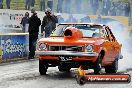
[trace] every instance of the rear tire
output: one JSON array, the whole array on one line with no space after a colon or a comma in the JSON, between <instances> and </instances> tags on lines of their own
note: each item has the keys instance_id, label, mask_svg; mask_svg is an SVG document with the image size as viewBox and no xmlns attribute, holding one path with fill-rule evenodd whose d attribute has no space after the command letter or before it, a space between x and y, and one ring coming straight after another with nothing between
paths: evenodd
<instances>
[{"instance_id":1,"label":"rear tire","mask_svg":"<svg viewBox=\"0 0 132 88\"><path fill-rule=\"evenodd\" d=\"M48 67L47 63L43 60L39 60L39 69L40 75L46 75L46 74Z\"/></svg>"},{"instance_id":2,"label":"rear tire","mask_svg":"<svg viewBox=\"0 0 132 88\"><path fill-rule=\"evenodd\" d=\"M101 72L102 65L101 64L101 54L100 54L94 64L94 74L100 74Z\"/></svg>"},{"instance_id":3,"label":"rear tire","mask_svg":"<svg viewBox=\"0 0 132 88\"><path fill-rule=\"evenodd\" d=\"M105 67L105 72L108 73L117 73L118 67L118 59L115 59L115 60L112 65Z\"/></svg>"}]
</instances>

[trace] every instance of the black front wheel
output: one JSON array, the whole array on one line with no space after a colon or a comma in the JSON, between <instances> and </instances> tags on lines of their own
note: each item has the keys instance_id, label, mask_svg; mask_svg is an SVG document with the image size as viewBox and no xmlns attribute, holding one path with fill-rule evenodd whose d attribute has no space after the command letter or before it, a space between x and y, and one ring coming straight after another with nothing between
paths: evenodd
<instances>
[{"instance_id":1,"label":"black front wheel","mask_svg":"<svg viewBox=\"0 0 132 88\"><path fill-rule=\"evenodd\" d=\"M100 74L101 72L102 65L101 64L101 54L100 54L94 64L94 74Z\"/></svg>"},{"instance_id":2,"label":"black front wheel","mask_svg":"<svg viewBox=\"0 0 132 88\"><path fill-rule=\"evenodd\" d=\"M39 60L39 71L41 75L46 75L46 74L48 67L47 63L43 60Z\"/></svg>"}]
</instances>

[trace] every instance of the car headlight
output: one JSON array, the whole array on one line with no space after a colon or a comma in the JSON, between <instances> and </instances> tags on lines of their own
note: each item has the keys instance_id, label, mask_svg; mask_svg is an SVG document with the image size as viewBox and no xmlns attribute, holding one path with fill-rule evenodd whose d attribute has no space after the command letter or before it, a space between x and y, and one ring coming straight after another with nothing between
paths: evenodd
<instances>
[{"instance_id":1,"label":"car headlight","mask_svg":"<svg viewBox=\"0 0 132 88\"><path fill-rule=\"evenodd\" d=\"M86 48L87 52L93 52L93 45L87 45Z\"/></svg>"},{"instance_id":2,"label":"car headlight","mask_svg":"<svg viewBox=\"0 0 132 88\"><path fill-rule=\"evenodd\" d=\"M41 43L39 46L40 51L41 50L45 50L46 48L46 44Z\"/></svg>"}]
</instances>

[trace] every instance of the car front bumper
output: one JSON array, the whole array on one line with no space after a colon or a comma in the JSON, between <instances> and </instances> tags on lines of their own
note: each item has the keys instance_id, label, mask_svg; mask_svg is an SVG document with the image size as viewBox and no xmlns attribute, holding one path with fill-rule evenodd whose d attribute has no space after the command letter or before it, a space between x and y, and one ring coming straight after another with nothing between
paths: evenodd
<instances>
[{"instance_id":1,"label":"car front bumper","mask_svg":"<svg viewBox=\"0 0 132 88\"><path fill-rule=\"evenodd\" d=\"M84 56L97 57L98 55L98 53L94 52L82 52L68 51L36 51L36 53L35 51L36 55L47 56Z\"/></svg>"}]
</instances>

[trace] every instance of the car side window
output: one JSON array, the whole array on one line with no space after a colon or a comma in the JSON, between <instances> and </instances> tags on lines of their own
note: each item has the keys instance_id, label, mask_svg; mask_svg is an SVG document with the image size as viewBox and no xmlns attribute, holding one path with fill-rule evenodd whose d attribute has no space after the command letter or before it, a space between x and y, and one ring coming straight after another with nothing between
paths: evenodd
<instances>
[{"instance_id":1,"label":"car side window","mask_svg":"<svg viewBox=\"0 0 132 88\"><path fill-rule=\"evenodd\" d=\"M116 39L112 32L110 28L107 29L109 30L112 40L110 41L114 41L112 42L116 41Z\"/></svg>"},{"instance_id":2,"label":"car side window","mask_svg":"<svg viewBox=\"0 0 132 88\"><path fill-rule=\"evenodd\" d=\"M108 27L105 27L106 35L106 40L107 38L110 42L111 41L110 37L110 33L109 32Z\"/></svg>"},{"instance_id":3,"label":"car side window","mask_svg":"<svg viewBox=\"0 0 132 88\"><path fill-rule=\"evenodd\" d=\"M109 37L109 41L114 42L116 40L113 34L109 28L110 27L106 27L106 31L107 31Z\"/></svg>"},{"instance_id":4,"label":"car side window","mask_svg":"<svg viewBox=\"0 0 132 88\"><path fill-rule=\"evenodd\" d=\"M108 35L105 29L104 31L103 29L104 33L103 37L107 39L110 37Z\"/></svg>"}]
</instances>

